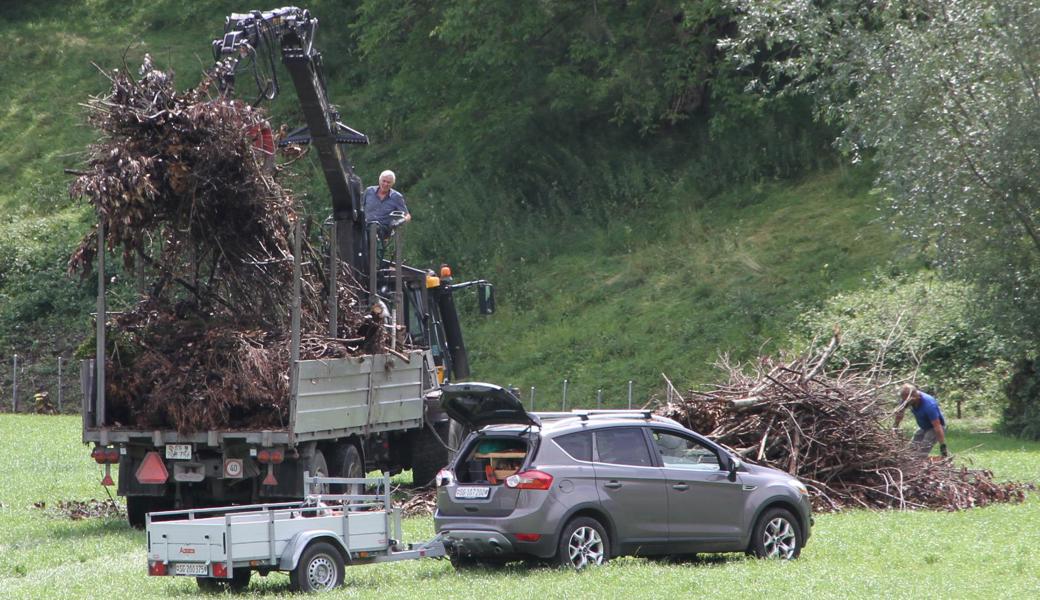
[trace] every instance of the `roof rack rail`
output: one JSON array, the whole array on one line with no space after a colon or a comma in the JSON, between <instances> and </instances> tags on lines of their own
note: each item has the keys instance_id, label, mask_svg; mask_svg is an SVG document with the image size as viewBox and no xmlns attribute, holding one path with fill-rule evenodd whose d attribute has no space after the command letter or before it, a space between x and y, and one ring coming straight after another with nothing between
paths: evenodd
<instances>
[{"instance_id":1,"label":"roof rack rail","mask_svg":"<svg viewBox=\"0 0 1040 600\"><path fill-rule=\"evenodd\" d=\"M569 411L541 412L531 413L542 419L557 419L578 417L585 422L592 416L610 416L624 418L637 418L649 420L654 418L653 410L648 409L573 409Z\"/></svg>"}]
</instances>

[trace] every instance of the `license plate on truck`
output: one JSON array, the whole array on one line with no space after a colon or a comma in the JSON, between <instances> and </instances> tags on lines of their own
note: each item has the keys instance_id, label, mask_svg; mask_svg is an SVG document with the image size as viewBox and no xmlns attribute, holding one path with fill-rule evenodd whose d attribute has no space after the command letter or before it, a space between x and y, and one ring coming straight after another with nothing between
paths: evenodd
<instances>
[{"instance_id":1,"label":"license plate on truck","mask_svg":"<svg viewBox=\"0 0 1040 600\"><path fill-rule=\"evenodd\" d=\"M486 486L468 486L464 487L457 487L455 491L455 498L465 498L478 499L487 498L489 495L490 487Z\"/></svg>"},{"instance_id":2,"label":"license plate on truck","mask_svg":"<svg viewBox=\"0 0 1040 600\"><path fill-rule=\"evenodd\" d=\"M174 565L174 575L200 576L209 576L208 566L204 563L178 563Z\"/></svg>"},{"instance_id":3,"label":"license plate on truck","mask_svg":"<svg viewBox=\"0 0 1040 600\"><path fill-rule=\"evenodd\" d=\"M192 455L192 448L190 444L167 444L165 447L165 456L167 459L190 460Z\"/></svg>"}]
</instances>

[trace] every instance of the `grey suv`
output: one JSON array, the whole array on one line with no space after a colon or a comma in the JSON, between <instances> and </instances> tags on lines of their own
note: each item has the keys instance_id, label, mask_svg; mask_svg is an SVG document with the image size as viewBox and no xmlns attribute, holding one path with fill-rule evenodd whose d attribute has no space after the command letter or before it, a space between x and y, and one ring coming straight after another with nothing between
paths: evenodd
<instances>
[{"instance_id":1,"label":"grey suv","mask_svg":"<svg viewBox=\"0 0 1040 600\"><path fill-rule=\"evenodd\" d=\"M676 555L703 552L748 552L760 557L796 558L808 539L812 522L807 488L795 478L778 470L743 463L722 447L671 420L642 411L576 411L568 413L529 413L508 390L491 384L469 383L443 386L442 405L455 420L474 430L461 444L453 461L437 475L436 531L445 537L456 565L479 561L492 564L518 558L546 559L577 569L623 555Z\"/></svg>"}]
</instances>

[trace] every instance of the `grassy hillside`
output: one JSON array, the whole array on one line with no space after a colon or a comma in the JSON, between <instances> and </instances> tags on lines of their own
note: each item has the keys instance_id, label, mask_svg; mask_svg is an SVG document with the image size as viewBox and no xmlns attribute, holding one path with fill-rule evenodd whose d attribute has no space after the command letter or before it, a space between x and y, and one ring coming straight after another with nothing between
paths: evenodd
<instances>
[{"instance_id":1,"label":"grassy hillside","mask_svg":"<svg viewBox=\"0 0 1040 600\"><path fill-rule=\"evenodd\" d=\"M571 380L570 401L589 404L602 387L606 406L623 404L627 380L634 380L637 403L661 386L661 371L678 383L705 382L720 351L740 358L786 345L790 323L803 309L840 291L858 288L874 270L906 262L884 230L869 189L870 170L823 169L794 180L766 178L759 184L730 182L736 172L753 179L755 161L783 162L785 172L798 172L798 164L826 164L832 159L809 142L823 138L793 133L812 128L794 112L778 119L729 125L726 135L712 138L703 124L673 129L655 146L650 138L627 139L622 128L576 140L570 162L557 164L549 155L567 150L558 145L545 149L546 171L568 165L537 207L509 194L510 173L495 181L473 181L460 162L453 171L431 169L406 180L415 218L409 233L411 262L421 265L450 261L461 278L486 277L499 286L499 313L491 318L466 317L474 378L541 390L542 398L558 397L563 378ZM89 328L93 284L63 277L65 258L92 222L86 209L68 199L62 169L79 167L95 134L84 123L80 101L105 91L107 81L95 66L136 68L145 53L176 73L180 87L192 85L211 60L208 40L220 34L223 15L246 7L228 1L187 6L173 1L142 3L95 0L85 3L23 3L0 21L0 32L9 42L0 49L0 82L9 100L0 118L0 206L9 215L0 225L0 339L6 352L69 355ZM359 75L350 22L352 8L319 2L311 6L323 19L322 41L334 100L346 103L345 121L375 135L376 146L354 152L366 180L387 161L422 161L423 140L393 139L377 114L360 109L374 102L351 86ZM320 218L327 211L323 183L311 160L291 185L305 196ZM274 122L300 123L294 93L288 90L274 107ZM775 126L778 145L766 147L761 126ZM534 161L543 149L524 145L515 151ZM463 201L444 191L456 182L467 194ZM436 158L443 165L466 144L461 138L456 149ZM475 313L474 302L463 300L463 308Z\"/></svg>"},{"instance_id":2,"label":"grassy hillside","mask_svg":"<svg viewBox=\"0 0 1040 600\"><path fill-rule=\"evenodd\" d=\"M469 343L476 378L540 389L544 400L560 401L562 380L569 379L569 402L594 403L598 387L604 389L604 405L624 402L629 378L635 381L637 401L662 387L661 371L678 384L710 381L713 361L723 352L740 359L785 346L792 322L806 306L837 292L861 286L874 269L898 259L896 245L877 218L876 204L860 174L834 171L792 182L742 186L720 196L675 212L661 213L645 222L633 220L595 229L561 230L548 237L558 253L530 256L493 274L503 296L497 316L471 320Z\"/></svg>"}]
</instances>

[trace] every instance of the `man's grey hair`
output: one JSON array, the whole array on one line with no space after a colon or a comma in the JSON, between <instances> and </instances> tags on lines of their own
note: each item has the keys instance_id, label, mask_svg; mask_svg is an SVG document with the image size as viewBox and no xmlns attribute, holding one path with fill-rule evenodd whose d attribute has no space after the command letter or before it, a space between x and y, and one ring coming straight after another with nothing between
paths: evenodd
<instances>
[{"instance_id":1,"label":"man's grey hair","mask_svg":"<svg viewBox=\"0 0 1040 600\"><path fill-rule=\"evenodd\" d=\"M380 180L387 176L390 178L392 184L396 182L396 177L395 173L391 170L384 170L379 177Z\"/></svg>"}]
</instances>

